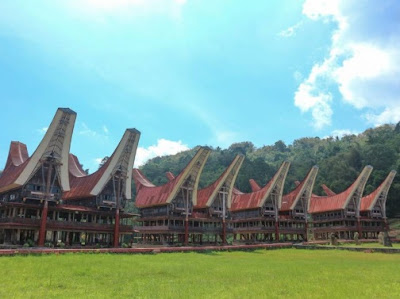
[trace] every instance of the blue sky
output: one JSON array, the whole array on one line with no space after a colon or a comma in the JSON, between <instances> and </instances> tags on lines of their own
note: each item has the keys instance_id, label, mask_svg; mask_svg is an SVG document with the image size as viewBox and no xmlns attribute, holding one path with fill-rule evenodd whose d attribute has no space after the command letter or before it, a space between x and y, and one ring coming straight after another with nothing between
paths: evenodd
<instances>
[{"instance_id":1,"label":"blue sky","mask_svg":"<svg viewBox=\"0 0 400 299\"><path fill-rule=\"evenodd\" d=\"M78 113L71 149L91 171L96 170L99 159L113 152L126 127L135 127L142 132L137 160L139 164L153 156L173 153L197 145L228 147L232 142L251 141L257 146L271 144L280 139L288 143L300 137L340 135L361 132L368 127L400 121L400 4L396 1L337 1L331 0L273 1L135 0L4 1L0 1L0 99L3 111L0 123L3 129L0 140L0 165L4 165L11 139L27 143L30 154L35 149L58 107L69 107Z\"/></svg>"}]
</instances>

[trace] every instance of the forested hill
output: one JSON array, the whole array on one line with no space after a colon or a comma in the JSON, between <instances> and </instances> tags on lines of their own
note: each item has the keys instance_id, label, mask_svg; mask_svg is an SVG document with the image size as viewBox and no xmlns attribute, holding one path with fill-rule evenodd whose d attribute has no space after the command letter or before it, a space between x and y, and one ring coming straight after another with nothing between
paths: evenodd
<instances>
[{"instance_id":1,"label":"forested hill","mask_svg":"<svg viewBox=\"0 0 400 299\"><path fill-rule=\"evenodd\" d=\"M228 149L212 148L212 152L204 168L200 181L200 187L204 187L216 180L237 154L244 154L246 158L239 173L235 186L245 193L251 190L248 181L251 178L255 179L260 185L264 185L274 174L284 160L290 161L291 165L285 185L285 193L295 187L295 180L302 180L313 165L319 165L319 170L314 189L314 193L323 195L320 185L324 183L335 192L340 192L346 189L356 178L365 165L372 165L374 169L367 183L364 194L368 194L376 188L385 178L392 169L400 173L400 121L396 126L386 125L367 130L360 135L350 135L339 138L302 138L294 141L290 146L281 141L277 141L274 145L257 148L250 142L233 143ZM165 172L170 171L176 175L182 170L194 155L198 147L172 156L158 157L150 160L140 168L146 176L156 185L167 183ZM400 174L397 174L389 193L387 205L387 210L389 218L400 214Z\"/></svg>"}]
</instances>

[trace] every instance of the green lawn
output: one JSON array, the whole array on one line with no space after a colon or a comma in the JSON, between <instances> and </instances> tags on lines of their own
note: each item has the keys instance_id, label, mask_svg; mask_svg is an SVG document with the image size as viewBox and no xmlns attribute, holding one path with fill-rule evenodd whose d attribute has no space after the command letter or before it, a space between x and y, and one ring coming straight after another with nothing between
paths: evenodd
<instances>
[{"instance_id":1,"label":"green lawn","mask_svg":"<svg viewBox=\"0 0 400 299\"><path fill-rule=\"evenodd\" d=\"M362 243L359 245L354 244L356 243L340 243L339 241L339 245L336 246L345 247L349 247L368 248L389 248L387 249L394 248L400 248L400 243L394 243L393 242L392 247L386 247L376 242L372 243ZM330 245L319 245L322 246L332 246Z\"/></svg>"},{"instance_id":2,"label":"green lawn","mask_svg":"<svg viewBox=\"0 0 400 299\"><path fill-rule=\"evenodd\" d=\"M400 298L400 255L389 254L337 251L283 249L281 250L259 250L252 252L169 253L153 255L75 254L40 256L28 256L0 257L1 284L0 291L0 298L161 298L268 298L279 297L302 298Z\"/></svg>"}]
</instances>

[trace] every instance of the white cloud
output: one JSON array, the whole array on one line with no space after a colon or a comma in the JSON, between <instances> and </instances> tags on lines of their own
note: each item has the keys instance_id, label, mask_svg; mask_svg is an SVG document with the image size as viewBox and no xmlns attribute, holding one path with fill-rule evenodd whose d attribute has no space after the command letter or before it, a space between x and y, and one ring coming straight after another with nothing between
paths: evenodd
<instances>
[{"instance_id":1,"label":"white cloud","mask_svg":"<svg viewBox=\"0 0 400 299\"><path fill-rule=\"evenodd\" d=\"M382 112L379 114L375 114L369 113L365 115L366 120L376 126L382 125L386 123L396 123L400 121L400 107L390 107L392 108L387 108Z\"/></svg>"},{"instance_id":2,"label":"white cloud","mask_svg":"<svg viewBox=\"0 0 400 299\"><path fill-rule=\"evenodd\" d=\"M336 17L336 18L340 16L339 1L333 0L306 0L303 5L303 14L310 18L310 19L317 20L322 17L331 17L329 16Z\"/></svg>"},{"instance_id":3,"label":"white cloud","mask_svg":"<svg viewBox=\"0 0 400 299\"><path fill-rule=\"evenodd\" d=\"M104 144L108 143L109 139L109 134L108 128L104 125L100 128L98 130L94 130L90 128L89 127L84 121L80 125L80 129L77 133L99 143Z\"/></svg>"},{"instance_id":4,"label":"white cloud","mask_svg":"<svg viewBox=\"0 0 400 299\"><path fill-rule=\"evenodd\" d=\"M238 135L236 132L227 130L216 130L212 133L214 133L216 141L216 143L220 146L226 147L230 145L236 140L238 140Z\"/></svg>"},{"instance_id":5,"label":"white cloud","mask_svg":"<svg viewBox=\"0 0 400 299\"><path fill-rule=\"evenodd\" d=\"M47 132L48 128L49 127L44 127L40 129L37 129L37 132L41 135L43 135Z\"/></svg>"},{"instance_id":6,"label":"white cloud","mask_svg":"<svg viewBox=\"0 0 400 299\"><path fill-rule=\"evenodd\" d=\"M284 37L289 37L294 36L299 27L301 27L302 23L303 22L298 22L298 23L278 33L279 36Z\"/></svg>"},{"instance_id":7,"label":"white cloud","mask_svg":"<svg viewBox=\"0 0 400 299\"><path fill-rule=\"evenodd\" d=\"M91 137L95 137L99 134L96 131L92 130L88 127L86 123L82 122L81 125L82 128L81 129L79 132L80 135L91 136Z\"/></svg>"},{"instance_id":8,"label":"white cloud","mask_svg":"<svg viewBox=\"0 0 400 299\"><path fill-rule=\"evenodd\" d=\"M350 135L355 135L359 134L359 132L354 130L344 129L336 129L338 130L333 130L329 136L324 137L324 138L333 137L337 137L342 138L343 136Z\"/></svg>"},{"instance_id":9,"label":"white cloud","mask_svg":"<svg viewBox=\"0 0 400 299\"><path fill-rule=\"evenodd\" d=\"M314 66L308 78L303 81L300 85L295 93L294 102L295 102L295 106L299 107L302 112L306 112L311 111L314 120L312 124L316 129L320 129L326 126L331 124L332 108L331 110L330 104L332 100L332 95L328 92L324 92L320 90L316 87L317 81L322 77L326 70L330 62L327 59L323 64Z\"/></svg>"},{"instance_id":10,"label":"white cloud","mask_svg":"<svg viewBox=\"0 0 400 299\"><path fill-rule=\"evenodd\" d=\"M333 32L330 52L322 64L316 63L308 76L299 86L295 94L295 104L303 112L311 111L317 128L321 128L330 124L332 112L331 106L333 99L329 92L331 86L336 86L341 94L342 100L358 109L369 110L363 117L370 123L377 125L388 122L395 122L399 120L398 104L400 100L400 86L399 82L400 70L400 19L397 15L398 9L395 1L387 1L373 2L341 0L306 0L303 6L303 14L313 20L321 20L325 22L333 22L337 23L337 29Z\"/></svg>"},{"instance_id":11,"label":"white cloud","mask_svg":"<svg viewBox=\"0 0 400 299\"><path fill-rule=\"evenodd\" d=\"M136 154L135 161L135 168L144 164L150 159L159 156L172 155L190 149L187 145L182 143L182 141L175 141L167 140L162 138L157 140L157 145L152 145L146 148L142 147L138 147Z\"/></svg>"},{"instance_id":12,"label":"white cloud","mask_svg":"<svg viewBox=\"0 0 400 299\"><path fill-rule=\"evenodd\" d=\"M94 161L96 164L100 164L103 159L104 158L95 158Z\"/></svg>"}]
</instances>

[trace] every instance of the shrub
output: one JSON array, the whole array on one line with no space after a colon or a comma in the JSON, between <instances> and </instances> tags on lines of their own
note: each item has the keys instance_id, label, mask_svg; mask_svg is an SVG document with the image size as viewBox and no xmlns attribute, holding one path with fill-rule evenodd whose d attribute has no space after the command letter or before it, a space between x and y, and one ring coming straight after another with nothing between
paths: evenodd
<instances>
[{"instance_id":1,"label":"shrub","mask_svg":"<svg viewBox=\"0 0 400 299\"><path fill-rule=\"evenodd\" d=\"M26 248L30 247L30 244L27 242L23 244L23 247Z\"/></svg>"},{"instance_id":2,"label":"shrub","mask_svg":"<svg viewBox=\"0 0 400 299\"><path fill-rule=\"evenodd\" d=\"M122 243L122 248L129 248L130 246L126 243Z\"/></svg>"}]
</instances>

